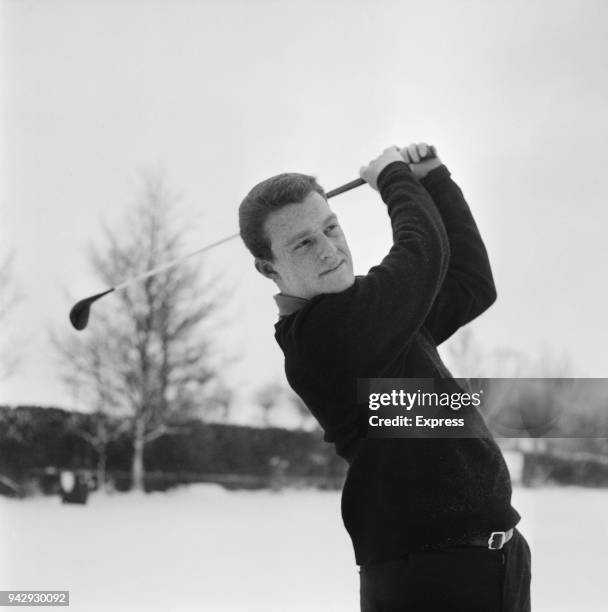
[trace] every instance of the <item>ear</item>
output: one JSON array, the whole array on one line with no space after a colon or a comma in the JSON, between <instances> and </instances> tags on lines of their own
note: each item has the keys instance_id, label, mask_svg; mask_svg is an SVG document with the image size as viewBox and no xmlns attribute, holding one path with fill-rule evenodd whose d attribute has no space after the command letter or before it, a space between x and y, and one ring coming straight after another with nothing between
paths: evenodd
<instances>
[{"instance_id":1,"label":"ear","mask_svg":"<svg viewBox=\"0 0 608 612\"><path fill-rule=\"evenodd\" d=\"M257 271L264 276L272 280L276 280L278 274L274 268L271 263L264 259L256 258L254 264Z\"/></svg>"}]
</instances>

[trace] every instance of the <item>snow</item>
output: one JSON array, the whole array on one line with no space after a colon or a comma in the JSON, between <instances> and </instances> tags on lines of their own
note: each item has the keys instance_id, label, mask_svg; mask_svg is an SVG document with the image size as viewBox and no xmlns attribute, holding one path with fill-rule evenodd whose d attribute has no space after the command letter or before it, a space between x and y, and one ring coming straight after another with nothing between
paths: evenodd
<instances>
[{"instance_id":1,"label":"snow","mask_svg":"<svg viewBox=\"0 0 608 612\"><path fill-rule=\"evenodd\" d=\"M57 497L42 497L23 500L0 499L0 589L70 590L70 609L74 611L121 610L286 612L309 610L338 612L358 610L358 577L349 539L341 523L339 493L309 490L229 492L215 485L195 485L166 493L92 494L86 506L62 505ZM603 611L608 595L608 491L573 487L532 489L514 488L514 505L523 517L519 527L530 543L533 556L533 611Z\"/></svg>"}]
</instances>

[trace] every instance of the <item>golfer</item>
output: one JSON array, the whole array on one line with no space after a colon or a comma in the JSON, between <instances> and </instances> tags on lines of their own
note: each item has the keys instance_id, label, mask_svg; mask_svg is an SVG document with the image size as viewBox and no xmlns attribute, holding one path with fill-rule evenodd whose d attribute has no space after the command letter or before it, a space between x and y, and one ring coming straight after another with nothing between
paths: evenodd
<instances>
[{"instance_id":1,"label":"golfer","mask_svg":"<svg viewBox=\"0 0 608 612\"><path fill-rule=\"evenodd\" d=\"M368 410L357 403L357 380L373 378L432 378L456 385L435 348L494 303L496 294L486 250L463 194L437 156L424 160L430 147L422 142L404 148L390 147L360 171L360 176L383 198L393 228L393 246L383 260L364 276L354 276L352 259L346 238L320 187L313 177L295 173L279 174L256 185L240 204L239 215L241 237L254 257L256 270L277 284L279 317L274 335L284 354L287 380L323 427L324 437L349 464L342 495L342 518L352 540L360 578L361 612L413 611L520 612L530 610L530 549L515 526L521 518L511 504L511 481L501 453L475 409L469 410L481 435L455 438L380 438L367 436Z\"/></svg>"}]
</instances>

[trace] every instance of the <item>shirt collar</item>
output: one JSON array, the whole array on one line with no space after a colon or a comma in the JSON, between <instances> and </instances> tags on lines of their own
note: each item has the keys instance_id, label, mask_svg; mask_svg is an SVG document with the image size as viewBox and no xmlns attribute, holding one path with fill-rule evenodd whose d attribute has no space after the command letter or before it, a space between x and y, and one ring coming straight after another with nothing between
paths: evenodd
<instances>
[{"instance_id":1,"label":"shirt collar","mask_svg":"<svg viewBox=\"0 0 608 612\"><path fill-rule=\"evenodd\" d=\"M279 293L273 296L274 298L279 310L279 316L282 317L288 316L296 312L309 302L309 300L299 297Z\"/></svg>"}]
</instances>

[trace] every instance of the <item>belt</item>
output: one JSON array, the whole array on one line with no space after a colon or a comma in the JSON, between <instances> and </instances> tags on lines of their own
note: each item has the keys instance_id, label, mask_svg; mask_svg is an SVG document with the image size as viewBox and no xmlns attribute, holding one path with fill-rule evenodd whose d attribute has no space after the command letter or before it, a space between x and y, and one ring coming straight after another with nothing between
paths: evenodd
<instances>
[{"instance_id":1,"label":"belt","mask_svg":"<svg viewBox=\"0 0 608 612\"><path fill-rule=\"evenodd\" d=\"M478 546L493 550L500 550L512 538L514 531L513 527L506 531L497 531L491 533L488 539L483 536L469 540L466 545L473 546ZM363 566L357 565L359 572Z\"/></svg>"},{"instance_id":2,"label":"belt","mask_svg":"<svg viewBox=\"0 0 608 612\"><path fill-rule=\"evenodd\" d=\"M493 550L500 550L512 537L514 532L513 527L507 531L496 531L491 533L487 540L484 535L470 540L467 544L474 546L479 546Z\"/></svg>"}]
</instances>

